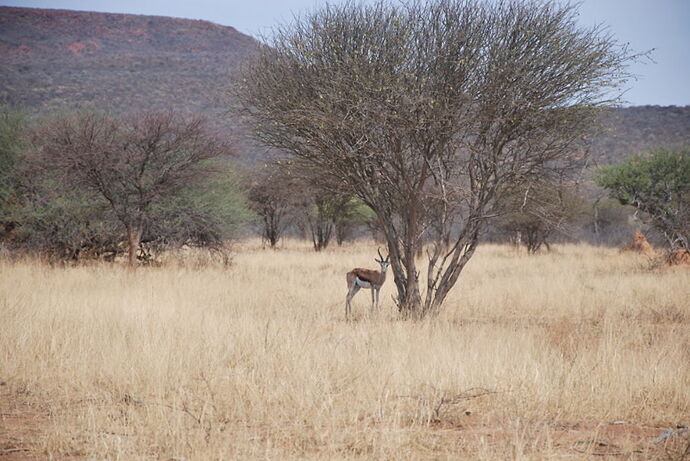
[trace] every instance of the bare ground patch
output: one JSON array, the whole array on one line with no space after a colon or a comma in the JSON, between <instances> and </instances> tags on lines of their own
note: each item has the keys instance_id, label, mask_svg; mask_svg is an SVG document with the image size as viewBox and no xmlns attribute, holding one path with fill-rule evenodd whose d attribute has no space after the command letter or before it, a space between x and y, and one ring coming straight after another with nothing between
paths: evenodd
<instances>
[{"instance_id":1,"label":"bare ground patch","mask_svg":"<svg viewBox=\"0 0 690 461\"><path fill-rule=\"evenodd\" d=\"M400 453L402 459L438 459L438 457L474 459L495 456L499 459L578 459L593 457L600 459L664 459L678 461L690 459L690 432L686 425L648 425L638 422L617 421L609 422L587 421L527 421L520 418L492 420L469 410L463 410L448 421L440 410L437 418L420 427L381 427L376 423L361 421L363 431L393 431L415 433L410 438L414 444L414 452ZM79 449L79 440L91 439L98 434L76 431L71 440L65 440L61 447L49 447L53 426L63 424L78 425L79 418L74 410L52 411L29 395L24 389L12 390L4 384L0 397L0 459L4 461L24 461L44 459L69 460L88 459L87 455ZM301 452L300 457L317 459L324 458L371 458L375 452L364 436L360 440L328 447L311 440L306 430L300 443L293 437L281 443L296 444L290 451ZM226 444L248 442L232 438L245 431L228 430ZM264 436L253 436L254 443L263 444L270 437L267 430ZM182 460L187 458L180 456L151 455L152 458ZM115 423L110 434L116 435L123 427Z\"/></svg>"},{"instance_id":2,"label":"bare ground patch","mask_svg":"<svg viewBox=\"0 0 690 461\"><path fill-rule=\"evenodd\" d=\"M25 391L12 390L4 383L0 388L0 459L10 461L17 461L43 459L46 455L43 449L46 427L49 423L48 411L31 402Z\"/></svg>"}]
</instances>

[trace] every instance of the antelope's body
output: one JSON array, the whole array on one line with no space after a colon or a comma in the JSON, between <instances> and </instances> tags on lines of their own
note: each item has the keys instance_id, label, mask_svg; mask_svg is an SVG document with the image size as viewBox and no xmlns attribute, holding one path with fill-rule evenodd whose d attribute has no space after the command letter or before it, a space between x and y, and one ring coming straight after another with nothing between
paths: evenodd
<instances>
[{"instance_id":1,"label":"antelope's body","mask_svg":"<svg viewBox=\"0 0 690 461\"><path fill-rule=\"evenodd\" d=\"M362 288L370 288L372 297L372 310L375 305L378 309L379 299L379 292L386 279L386 272L390 263L388 257L384 259L379 250L379 255L380 259L375 259L376 262L380 264L381 270L378 271L360 268L356 268L347 273L346 277L348 289L348 293L346 299L346 309L345 314L347 320L351 312L351 301L355 294Z\"/></svg>"}]
</instances>

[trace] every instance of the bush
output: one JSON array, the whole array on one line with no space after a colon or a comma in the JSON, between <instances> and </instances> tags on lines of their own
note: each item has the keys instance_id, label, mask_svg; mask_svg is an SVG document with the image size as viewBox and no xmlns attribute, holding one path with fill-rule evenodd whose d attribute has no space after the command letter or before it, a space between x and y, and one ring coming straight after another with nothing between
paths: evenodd
<instances>
[{"instance_id":1,"label":"bush","mask_svg":"<svg viewBox=\"0 0 690 461\"><path fill-rule=\"evenodd\" d=\"M671 151L661 149L650 153L646 156L636 156L618 165L602 168L596 179L599 185L609 190L610 195L624 205L631 205L641 212L648 223L663 234L673 249L680 248L689 249L690 227L690 149Z\"/></svg>"},{"instance_id":2,"label":"bush","mask_svg":"<svg viewBox=\"0 0 690 461\"><path fill-rule=\"evenodd\" d=\"M16 190L12 214L17 226L11 243L15 247L48 254L59 259L75 259L87 257L111 258L128 253L130 263L151 259L157 251L172 247L189 246L222 249L225 240L235 238L250 215L227 159L222 157L229 152L225 144L207 133L201 119L186 119L168 112L143 114L126 118L87 113L56 118L32 131L33 145L16 162L10 175ZM3 200L3 210L9 209Z\"/></svg>"},{"instance_id":3,"label":"bush","mask_svg":"<svg viewBox=\"0 0 690 461\"><path fill-rule=\"evenodd\" d=\"M23 154L26 147L23 134L26 123L23 113L8 106L0 106L0 240L6 239L17 226L17 221L14 214L20 201L20 184L17 172L17 166L21 163Z\"/></svg>"}]
</instances>

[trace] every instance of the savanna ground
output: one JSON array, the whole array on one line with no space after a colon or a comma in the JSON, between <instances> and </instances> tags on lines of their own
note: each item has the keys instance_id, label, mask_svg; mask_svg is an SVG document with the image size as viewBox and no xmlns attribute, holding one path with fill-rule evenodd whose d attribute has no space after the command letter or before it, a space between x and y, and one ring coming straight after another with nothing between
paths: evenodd
<instances>
[{"instance_id":1,"label":"savanna ground","mask_svg":"<svg viewBox=\"0 0 690 461\"><path fill-rule=\"evenodd\" d=\"M289 243L278 251L262 250L256 241L239 246L231 268L190 258L183 264L171 260L160 267L131 270L101 263L62 268L28 260L0 262L0 460L40 459L181 460L242 459L603 459L690 459L686 426L690 421L690 270L653 267L645 257L581 245L563 245L532 257L506 246L481 245L438 317L422 321L398 321L391 295L395 291L391 280L383 287L381 311L369 313L370 294L363 290L354 300L355 321L344 322L345 273L354 266L374 267L375 246L362 243L316 254L303 244Z\"/></svg>"}]
</instances>

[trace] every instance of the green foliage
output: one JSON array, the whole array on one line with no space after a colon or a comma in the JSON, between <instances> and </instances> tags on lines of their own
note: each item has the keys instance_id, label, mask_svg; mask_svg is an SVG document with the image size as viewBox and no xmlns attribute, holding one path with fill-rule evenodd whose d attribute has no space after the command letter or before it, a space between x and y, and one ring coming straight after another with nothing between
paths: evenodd
<instances>
[{"instance_id":1,"label":"green foliage","mask_svg":"<svg viewBox=\"0 0 690 461\"><path fill-rule=\"evenodd\" d=\"M34 184L31 192L16 211L15 216L20 225L17 229L16 242L26 248L66 260L76 259L87 254L94 257L103 256L114 256L122 251L119 244L123 230L121 225L110 213L106 202L94 195L79 189L63 189L58 187L55 181L43 177Z\"/></svg>"},{"instance_id":2,"label":"green foliage","mask_svg":"<svg viewBox=\"0 0 690 461\"><path fill-rule=\"evenodd\" d=\"M677 151L657 150L646 156L636 156L618 165L602 168L596 178L597 184L609 190L610 195L624 205L632 205L647 216L650 223L666 236L672 248L680 247L688 249L688 240L690 233L690 148Z\"/></svg>"},{"instance_id":3,"label":"green foliage","mask_svg":"<svg viewBox=\"0 0 690 461\"><path fill-rule=\"evenodd\" d=\"M621 204L629 204L637 206L637 202L652 200L656 202L665 203L672 202L676 194L687 194L690 187L690 150L672 152L664 150L659 150L651 153L649 157L636 156L621 164L602 168L597 178L598 184L610 190L613 197L619 200Z\"/></svg>"},{"instance_id":4,"label":"green foliage","mask_svg":"<svg viewBox=\"0 0 690 461\"><path fill-rule=\"evenodd\" d=\"M26 146L23 135L23 131L26 123L24 113L7 106L0 106L0 222L9 219L13 209L17 206L19 181L17 166L20 162Z\"/></svg>"},{"instance_id":5,"label":"green foliage","mask_svg":"<svg viewBox=\"0 0 690 461\"><path fill-rule=\"evenodd\" d=\"M365 223L373 220L376 216L375 212L368 206L355 197L350 200L353 205L353 219L359 223Z\"/></svg>"},{"instance_id":6,"label":"green foliage","mask_svg":"<svg viewBox=\"0 0 690 461\"><path fill-rule=\"evenodd\" d=\"M224 171L202 184L183 188L179 192L154 206L144 240L178 245L211 246L220 246L226 240L236 238L243 228L256 217L248 208L246 197L238 184L238 180L232 172Z\"/></svg>"},{"instance_id":7,"label":"green foliage","mask_svg":"<svg viewBox=\"0 0 690 461\"><path fill-rule=\"evenodd\" d=\"M34 184L28 197L15 212L14 217L21 225L17 230L16 241L25 247L60 259L67 260L89 257L113 257L125 253L125 229L109 205L102 197L83 188L64 188L46 171ZM147 253L181 245L216 248L220 248L226 240L236 238L243 227L253 217L247 208L244 196L234 176L224 170L205 183L191 185L155 204L147 222L142 240L142 251Z\"/></svg>"},{"instance_id":8,"label":"green foliage","mask_svg":"<svg viewBox=\"0 0 690 461\"><path fill-rule=\"evenodd\" d=\"M335 228L335 234L338 245L342 245L345 240L351 237L357 227L370 222L374 220L376 215L372 209L361 201L359 198L351 196L344 196L341 201L341 205L332 216Z\"/></svg>"},{"instance_id":9,"label":"green foliage","mask_svg":"<svg viewBox=\"0 0 690 461\"><path fill-rule=\"evenodd\" d=\"M255 215L249 209L246 196L239 185L239 181L234 172L228 171L209 181L204 188L194 193L190 191L184 191L192 196L192 203L195 208L202 211L215 220L223 238L235 238L244 226L255 219Z\"/></svg>"}]
</instances>

